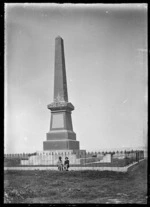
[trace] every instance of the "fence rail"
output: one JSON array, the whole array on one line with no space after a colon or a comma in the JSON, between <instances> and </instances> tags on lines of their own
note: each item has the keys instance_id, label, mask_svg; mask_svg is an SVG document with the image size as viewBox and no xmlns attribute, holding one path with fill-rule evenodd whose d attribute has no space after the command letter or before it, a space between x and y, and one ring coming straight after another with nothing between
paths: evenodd
<instances>
[{"instance_id":1,"label":"fence rail","mask_svg":"<svg viewBox=\"0 0 150 207\"><path fill-rule=\"evenodd\" d=\"M81 151L81 153L69 152L71 153L60 153L56 152L52 154L52 152L42 152L15 154L4 154L4 166L7 167L23 167L30 167L35 166L56 167L58 159L61 155L63 163L66 155L68 157L70 162L70 166L79 167L77 166L84 167L122 167L126 166L135 162L139 162L140 160L144 159L144 151L142 150L135 150L137 151L130 150L132 151L128 151L104 152L91 152Z\"/></svg>"}]
</instances>

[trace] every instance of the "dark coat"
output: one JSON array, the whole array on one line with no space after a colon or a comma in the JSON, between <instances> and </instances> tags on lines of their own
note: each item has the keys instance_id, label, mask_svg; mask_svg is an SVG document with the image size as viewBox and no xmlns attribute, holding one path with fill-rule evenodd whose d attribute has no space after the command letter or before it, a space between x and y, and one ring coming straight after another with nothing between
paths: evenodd
<instances>
[{"instance_id":1,"label":"dark coat","mask_svg":"<svg viewBox=\"0 0 150 207\"><path fill-rule=\"evenodd\" d=\"M64 165L68 165L69 168L69 160L65 160Z\"/></svg>"}]
</instances>

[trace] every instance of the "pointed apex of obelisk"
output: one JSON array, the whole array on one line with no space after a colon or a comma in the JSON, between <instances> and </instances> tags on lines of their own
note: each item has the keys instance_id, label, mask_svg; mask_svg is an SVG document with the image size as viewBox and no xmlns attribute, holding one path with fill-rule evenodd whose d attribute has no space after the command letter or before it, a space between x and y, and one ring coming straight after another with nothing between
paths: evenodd
<instances>
[{"instance_id":1,"label":"pointed apex of obelisk","mask_svg":"<svg viewBox=\"0 0 150 207\"><path fill-rule=\"evenodd\" d=\"M62 39L62 37L58 35L55 39Z\"/></svg>"}]
</instances>

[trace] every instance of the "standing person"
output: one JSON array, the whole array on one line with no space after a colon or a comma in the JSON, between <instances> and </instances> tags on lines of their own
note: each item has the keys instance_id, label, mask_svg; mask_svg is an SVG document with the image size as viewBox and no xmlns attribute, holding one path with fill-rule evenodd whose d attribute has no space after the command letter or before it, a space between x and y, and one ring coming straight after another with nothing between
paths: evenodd
<instances>
[{"instance_id":1,"label":"standing person","mask_svg":"<svg viewBox=\"0 0 150 207\"><path fill-rule=\"evenodd\" d=\"M63 171L63 165L62 158L60 156L59 159L57 163L58 169L59 171Z\"/></svg>"},{"instance_id":2,"label":"standing person","mask_svg":"<svg viewBox=\"0 0 150 207\"><path fill-rule=\"evenodd\" d=\"M68 171L69 165L69 160L67 156L65 159L64 165L64 169L67 171Z\"/></svg>"}]
</instances>

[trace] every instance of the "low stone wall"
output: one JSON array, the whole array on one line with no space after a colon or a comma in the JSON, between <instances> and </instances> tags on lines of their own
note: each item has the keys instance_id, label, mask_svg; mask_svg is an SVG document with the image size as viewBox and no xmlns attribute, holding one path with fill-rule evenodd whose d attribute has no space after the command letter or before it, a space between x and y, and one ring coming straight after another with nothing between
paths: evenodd
<instances>
[{"instance_id":1,"label":"low stone wall","mask_svg":"<svg viewBox=\"0 0 150 207\"><path fill-rule=\"evenodd\" d=\"M115 167L105 166L101 167L95 166L89 167L91 166L71 166L69 169L69 171L85 171L90 170L94 171L92 170L101 171L109 171L122 172L126 172L133 166L139 163L137 162L135 162L133 163L123 167ZM57 170L58 172L58 168L55 166L29 166L31 167L27 166L22 166L20 167L4 167L4 170L12 170L10 171L14 170L14 171L18 170L22 171L23 170ZM141 159L139 162L143 161L145 159Z\"/></svg>"},{"instance_id":2,"label":"low stone wall","mask_svg":"<svg viewBox=\"0 0 150 207\"><path fill-rule=\"evenodd\" d=\"M115 166L122 167L144 158L144 151L134 151L114 152L97 152L86 153L85 150L79 151L68 150L68 151L62 150L64 151L50 151L38 152L30 154L21 154L18 158L18 153L16 156L16 154L12 156L5 155L4 158L4 166L14 166L27 165L31 166L42 165L48 166L52 165L56 165L59 157L60 156L62 157L62 161L64 161L66 156L68 157L70 161L70 165L74 165L97 166L111 166L111 167Z\"/></svg>"},{"instance_id":3,"label":"low stone wall","mask_svg":"<svg viewBox=\"0 0 150 207\"><path fill-rule=\"evenodd\" d=\"M21 160L21 165L57 165L58 160L60 155L57 154L53 155L44 155L38 154L40 155L36 155L31 157L27 160ZM80 159L77 159L76 156L77 155L71 154L68 156L69 158L70 163L75 164L80 164ZM61 156L63 161L65 160L66 155L62 155L64 156Z\"/></svg>"}]
</instances>

